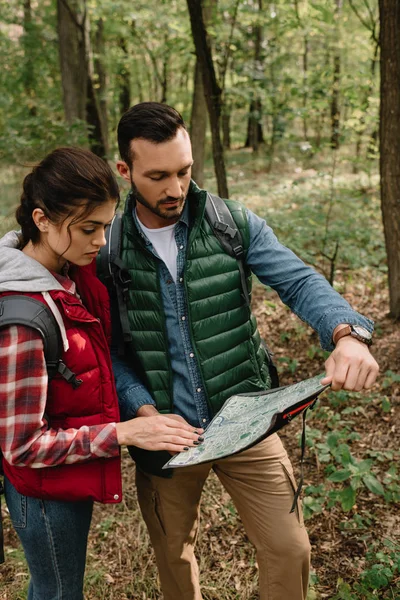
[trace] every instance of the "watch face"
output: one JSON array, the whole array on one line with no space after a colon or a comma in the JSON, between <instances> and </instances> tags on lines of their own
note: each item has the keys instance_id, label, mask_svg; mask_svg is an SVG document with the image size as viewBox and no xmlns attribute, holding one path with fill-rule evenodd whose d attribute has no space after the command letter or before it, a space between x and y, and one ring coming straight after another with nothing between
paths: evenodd
<instances>
[{"instance_id":1,"label":"watch face","mask_svg":"<svg viewBox=\"0 0 400 600\"><path fill-rule=\"evenodd\" d=\"M372 335L371 334L368 330L361 326L356 325L352 327L352 328L354 332L355 333L361 337L367 340L371 340L372 339Z\"/></svg>"}]
</instances>

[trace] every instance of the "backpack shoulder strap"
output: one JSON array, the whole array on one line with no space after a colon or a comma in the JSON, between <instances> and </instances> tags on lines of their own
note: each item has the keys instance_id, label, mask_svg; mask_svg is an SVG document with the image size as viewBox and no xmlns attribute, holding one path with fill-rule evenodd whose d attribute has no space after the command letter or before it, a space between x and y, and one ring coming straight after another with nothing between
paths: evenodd
<instances>
[{"instance_id":1,"label":"backpack shoulder strap","mask_svg":"<svg viewBox=\"0 0 400 600\"><path fill-rule=\"evenodd\" d=\"M42 337L44 350L44 354L49 381L59 372L64 379L74 387L78 387L81 383L62 361L63 345L60 330L57 322L49 307L44 303L25 295L20 295L14 294L9 296L5 296L0 299L0 328L12 325L21 325L35 329Z\"/></svg>"},{"instance_id":2,"label":"backpack shoulder strap","mask_svg":"<svg viewBox=\"0 0 400 600\"><path fill-rule=\"evenodd\" d=\"M99 277L109 290L112 285L114 280L115 262L119 260L121 247L122 225L122 213L117 211L109 227L106 232L106 243L100 250L97 262L98 272Z\"/></svg>"},{"instance_id":3,"label":"backpack shoulder strap","mask_svg":"<svg viewBox=\"0 0 400 600\"><path fill-rule=\"evenodd\" d=\"M241 233L238 229L229 209L224 201L218 196L207 193L205 212L205 216L215 235L226 253L237 260L241 281L242 293L248 307L250 307L250 300L247 287L244 263L244 252Z\"/></svg>"},{"instance_id":4,"label":"backpack shoulder strap","mask_svg":"<svg viewBox=\"0 0 400 600\"><path fill-rule=\"evenodd\" d=\"M128 271L121 258L121 242L122 240L123 212L117 212L114 217L109 228L106 233L106 243L100 250L97 265L99 278L106 286L111 296L115 293L118 303L119 315L123 337L119 346L119 354L124 354L124 343L131 341L131 335L127 308L126 297L131 279Z\"/></svg>"},{"instance_id":5,"label":"backpack shoulder strap","mask_svg":"<svg viewBox=\"0 0 400 600\"><path fill-rule=\"evenodd\" d=\"M0 303L0 327L14 325L21 325L35 329L41 336L43 340L44 352L49 378L54 376L58 369L58 361L62 354L63 345L58 325L51 311L46 304L28 296L22 295L12 295L1 298Z\"/></svg>"}]
</instances>

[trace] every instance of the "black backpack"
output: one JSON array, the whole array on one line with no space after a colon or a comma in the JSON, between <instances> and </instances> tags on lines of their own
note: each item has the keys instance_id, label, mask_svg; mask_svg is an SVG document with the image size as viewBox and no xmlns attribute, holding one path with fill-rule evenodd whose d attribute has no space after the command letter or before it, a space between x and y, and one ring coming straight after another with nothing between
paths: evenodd
<instances>
[{"instance_id":1,"label":"black backpack","mask_svg":"<svg viewBox=\"0 0 400 600\"><path fill-rule=\"evenodd\" d=\"M0 298L0 328L12 325L22 325L33 328L41 334L43 340L44 352L49 382L58 372L69 383L75 388L81 384L82 380L76 378L75 374L69 369L61 359L63 351L63 345L59 326L53 314L47 305L40 301L25 295L20 295L15 294L6 296ZM0 519L0 564L4 563L3 530L1 516ZM0 452L0 476L2 473L1 465L2 461L1 449ZM0 499L4 489L0 481Z\"/></svg>"},{"instance_id":2,"label":"black backpack","mask_svg":"<svg viewBox=\"0 0 400 600\"><path fill-rule=\"evenodd\" d=\"M59 326L53 314L48 306L44 303L29 296L13 294L0 298L0 328L12 325L23 325L34 329L39 332L43 340L44 350L44 354L49 381L58 373L75 389L82 383L61 359L63 351L63 345Z\"/></svg>"},{"instance_id":3,"label":"black backpack","mask_svg":"<svg viewBox=\"0 0 400 600\"><path fill-rule=\"evenodd\" d=\"M98 259L97 266L98 276L107 287L111 296L115 293L118 304L119 315L122 332L122 338L119 344L119 354L124 355L124 343L131 341L126 299L131 280L128 271L120 258L122 230L122 212L117 212L106 234L106 245L101 248ZM250 300L246 283L244 259L244 251L241 234L226 204L220 197L207 193L205 209L205 215L208 222L219 242L226 253L236 259L240 274L242 295L246 303L250 308ZM263 340L262 342L266 355L271 381L271 388L279 387L279 376L272 359L272 354Z\"/></svg>"}]
</instances>

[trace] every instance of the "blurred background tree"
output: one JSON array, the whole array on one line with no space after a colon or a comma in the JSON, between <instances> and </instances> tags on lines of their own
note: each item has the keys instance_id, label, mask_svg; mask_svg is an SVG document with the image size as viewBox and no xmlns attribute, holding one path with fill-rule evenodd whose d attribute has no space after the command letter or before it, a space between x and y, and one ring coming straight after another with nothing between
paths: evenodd
<instances>
[{"instance_id":1,"label":"blurred background tree","mask_svg":"<svg viewBox=\"0 0 400 600\"><path fill-rule=\"evenodd\" d=\"M120 116L129 106L144 100L167 102L181 111L191 130L195 156L194 174L199 183L207 182L204 165L213 156L217 187L221 195L229 194L224 156L246 149L252 156L259 172L267 175L289 156L317 157L331 151L332 179L339 161L344 155L351 164L353 173L375 171L378 154L380 96L379 67L380 56L378 0L330 0L324 3L310 0L145 0L10 0L3 4L0 20L0 52L2 68L0 72L0 160L5 164L21 163L38 159L53 148L65 144L85 145L104 158L114 160L117 155L115 130ZM400 237L398 230L393 231L394 211L398 209L398 201L392 201L385 219L385 236L390 264L391 314L400 317L398 247L393 239ZM383 82L382 93L400 108L399 90L394 77L388 75ZM383 101L380 139L396 130ZM381 33L382 48L392 44L392 59L398 44L387 40L399 37L386 26ZM398 15L399 0L392 0L385 8L385 14ZM334 249L328 252L323 242L323 251L332 263L337 254ZM388 66L390 59L384 51L381 58Z\"/></svg>"}]
</instances>

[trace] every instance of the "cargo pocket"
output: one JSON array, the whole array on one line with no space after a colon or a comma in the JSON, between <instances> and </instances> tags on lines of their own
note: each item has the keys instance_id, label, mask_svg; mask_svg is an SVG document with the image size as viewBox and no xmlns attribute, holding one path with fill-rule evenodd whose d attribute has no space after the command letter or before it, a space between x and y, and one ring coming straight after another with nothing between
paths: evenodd
<instances>
[{"instance_id":1,"label":"cargo pocket","mask_svg":"<svg viewBox=\"0 0 400 600\"><path fill-rule=\"evenodd\" d=\"M295 479L290 461L289 462L289 458L286 465L282 460L280 463L285 474L289 482L291 489L293 493L292 495L291 502L293 502L297 487ZM302 528L304 525L304 521L303 516L300 497L297 501L295 511L299 523Z\"/></svg>"}]
</instances>

